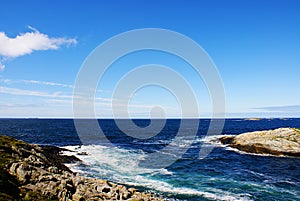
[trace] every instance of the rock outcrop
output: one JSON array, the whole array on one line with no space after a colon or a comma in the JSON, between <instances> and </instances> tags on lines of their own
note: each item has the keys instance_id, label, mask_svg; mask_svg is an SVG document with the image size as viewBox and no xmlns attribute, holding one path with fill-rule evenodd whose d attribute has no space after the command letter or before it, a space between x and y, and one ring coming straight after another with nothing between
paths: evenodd
<instances>
[{"instance_id":1,"label":"rock outcrop","mask_svg":"<svg viewBox=\"0 0 300 201\"><path fill-rule=\"evenodd\" d=\"M274 130L260 131L245 133L235 136L224 136L220 138L221 143L226 144L230 146L249 153L266 154L281 156L287 156L300 157L300 130L293 128L279 128Z\"/></svg>"},{"instance_id":2,"label":"rock outcrop","mask_svg":"<svg viewBox=\"0 0 300 201\"><path fill-rule=\"evenodd\" d=\"M62 163L80 161L75 157L62 156L58 154L62 149L51 146L43 146L33 145L5 136L0 136L0 200L72 200L76 201L93 200L129 200L134 201L143 200L147 201L154 200L164 200L156 195L139 192L133 188L128 188L123 185L118 184L105 180L93 178L87 178L72 172Z\"/></svg>"}]
</instances>

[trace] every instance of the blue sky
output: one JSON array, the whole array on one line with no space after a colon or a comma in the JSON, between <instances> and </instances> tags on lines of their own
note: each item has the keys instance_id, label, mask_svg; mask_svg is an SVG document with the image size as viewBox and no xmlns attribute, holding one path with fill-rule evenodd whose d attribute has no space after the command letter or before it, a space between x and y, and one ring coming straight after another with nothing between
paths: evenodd
<instances>
[{"instance_id":1,"label":"blue sky","mask_svg":"<svg viewBox=\"0 0 300 201\"><path fill-rule=\"evenodd\" d=\"M252 1L215 0L209 1L180 1L176 0L156 1L58 1L18 1L10 0L1 2L0 15L0 92L0 117L72 117L72 93L77 74L83 62L93 49L111 37L129 30L145 28L159 28L172 30L188 36L202 46L214 61L223 80L226 96L226 117L300 117L300 101L299 85L300 63L300 2L296 0ZM135 66L151 63L157 63L171 66L189 81L196 94L202 116L209 116L212 106L207 89L200 77L195 75L188 65L172 56L149 51L142 53L137 53L115 63L104 76L96 95L98 101L95 109L99 117L110 117L109 106L115 84L124 74ZM149 86L139 90L131 100L130 111L133 117L147 117L150 108L154 105L160 105L166 108L167 116L174 117L178 116L178 104L173 96L162 88Z\"/></svg>"}]
</instances>

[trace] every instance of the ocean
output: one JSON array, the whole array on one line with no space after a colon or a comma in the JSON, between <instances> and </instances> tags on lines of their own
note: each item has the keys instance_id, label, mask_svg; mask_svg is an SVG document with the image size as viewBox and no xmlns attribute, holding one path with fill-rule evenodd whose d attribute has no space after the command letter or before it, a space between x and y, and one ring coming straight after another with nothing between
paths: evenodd
<instances>
[{"instance_id":1,"label":"ocean","mask_svg":"<svg viewBox=\"0 0 300 201\"><path fill-rule=\"evenodd\" d=\"M174 142L181 123L181 119L167 119L163 128L157 135L144 139L129 136L117 126L114 120L110 119L98 120L99 125L109 142L93 139L83 144L80 137L77 133L72 119L0 119L0 134L6 135L32 143L47 145L54 145L72 150L63 154L75 155L83 161L82 163L67 165L74 171L87 176L105 179L135 187L141 190L152 192L163 195L169 200L281 200L300 200L300 158L284 157L276 157L267 155L247 154L222 145L215 140L216 136L205 138L211 119L200 119L198 131L193 138L178 140ZM231 135L260 130L267 130L282 127L295 127L300 128L300 118L278 119L268 119L253 120L245 119L226 119L222 135ZM165 147L173 147L172 150L187 150L175 162L168 166L159 168L150 168L142 164L151 153L158 153ZM152 122L148 119L134 119L135 124L143 128L147 127ZM199 151L205 147L209 147L211 151L205 158L199 158ZM182 130L187 133L192 129L187 126ZM163 162L161 157L157 159L156 163ZM130 129L126 132L135 132Z\"/></svg>"}]
</instances>

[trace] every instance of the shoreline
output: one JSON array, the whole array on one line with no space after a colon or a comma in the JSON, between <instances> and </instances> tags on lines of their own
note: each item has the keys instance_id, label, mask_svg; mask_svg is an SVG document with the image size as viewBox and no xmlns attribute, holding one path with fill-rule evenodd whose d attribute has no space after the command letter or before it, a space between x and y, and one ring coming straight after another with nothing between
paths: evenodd
<instances>
[{"instance_id":1,"label":"shoreline","mask_svg":"<svg viewBox=\"0 0 300 201\"><path fill-rule=\"evenodd\" d=\"M80 159L74 156L61 155L60 152L67 150L54 146L29 144L23 141L17 140L11 137L0 135L0 170L1 174L0 183L0 198L7 200L50 200L72 200L78 201L91 200L129 200L133 201L144 200L146 201L151 200L165 200L161 197L150 193L141 192L134 188L130 187L125 184L120 184L105 180L94 178L85 177L71 171L64 163L71 163L80 162Z\"/></svg>"},{"instance_id":2,"label":"shoreline","mask_svg":"<svg viewBox=\"0 0 300 201\"><path fill-rule=\"evenodd\" d=\"M286 157L290 157L299 158L300 156L300 130L295 128L277 128L279 129L259 131L244 133L237 135L233 135L223 136L218 139L222 144L227 146L249 154L256 154L272 156Z\"/></svg>"}]
</instances>

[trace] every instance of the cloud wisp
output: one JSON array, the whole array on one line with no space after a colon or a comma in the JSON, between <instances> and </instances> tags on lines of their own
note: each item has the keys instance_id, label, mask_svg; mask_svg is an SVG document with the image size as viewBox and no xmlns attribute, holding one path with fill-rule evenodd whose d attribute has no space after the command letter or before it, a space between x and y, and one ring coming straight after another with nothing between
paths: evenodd
<instances>
[{"instance_id":1,"label":"cloud wisp","mask_svg":"<svg viewBox=\"0 0 300 201\"><path fill-rule=\"evenodd\" d=\"M32 111L39 107L45 103L45 101L49 103L48 105L55 106L55 107L62 106L68 108L73 105L72 104L74 96L68 95L58 91L53 93L46 92L42 91L30 90L1 86L0 87L0 94L7 94L17 96L26 96L40 98L44 98L41 100L37 100L35 104L11 103L0 103L0 108L32 108ZM128 112L132 114L139 114L140 117L143 114L147 116L150 109L156 106L152 104L144 104L134 103L128 104L126 100L119 99L115 100L109 98L95 97L95 103L94 101L96 111L97 114L101 112L106 111L106 115L113 117L112 110L112 106L114 106L116 110L125 114ZM80 101L81 104L90 104L89 100L86 100L85 97L77 97ZM160 106L170 112L171 111L176 110L176 108L165 106Z\"/></svg>"},{"instance_id":2,"label":"cloud wisp","mask_svg":"<svg viewBox=\"0 0 300 201\"><path fill-rule=\"evenodd\" d=\"M41 85L56 86L69 88L73 88L73 85L59 83L53 82L44 81L34 80L22 80L24 79L19 80L5 79L1 79L0 77L0 81L1 83L10 84L20 83L29 84L34 84Z\"/></svg>"},{"instance_id":3,"label":"cloud wisp","mask_svg":"<svg viewBox=\"0 0 300 201\"><path fill-rule=\"evenodd\" d=\"M5 32L0 32L0 70L3 70L5 67L4 62L9 59L13 59L22 56L30 54L35 51L50 50L55 50L60 48L61 46L66 45L68 46L77 43L77 40L73 38L69 38L59 37L57 38L53 37L49 37L48 35L41 33L36 29L30 26L27 27L32 31L24 33L21 33L14 38L7 36Z\"/></svg>"},{"instance_id":4,"label":"cloud wisp","mask_svg":"<svg viewBox=\"0 0 300 201\"><path fill-rule=\"evenodd\" d=\"M300 112L300 105L287 105L285 106L271 106L265 107L253 108L256 109L274 112Z\"/></svg>"},{"instance_id":5,"label":"cloud wisp","mask_svg":"<svg viewBox=\"0 0 300 201\"><path fill-rule=\"evenodd\" d=\"M1 59L0 62L0 71L4 70L5 66L4 63L3 65Z\"/></svg>"},{"instance_id":6,"label":"cloud wisp","mask_svg":"<svg viewBox=\"0 0 300 201\"><path fill-rule=\"evenodd\" d=\"M0 86L0 93L8 94L13 95L33 96L39 97L56 98L72 98L72 96L70 95L62 95L61 92L56 92L51 94L51 93L44 92L31 90L27 90L15 88L7 87Z\"/></svg>"}]
</instances>

